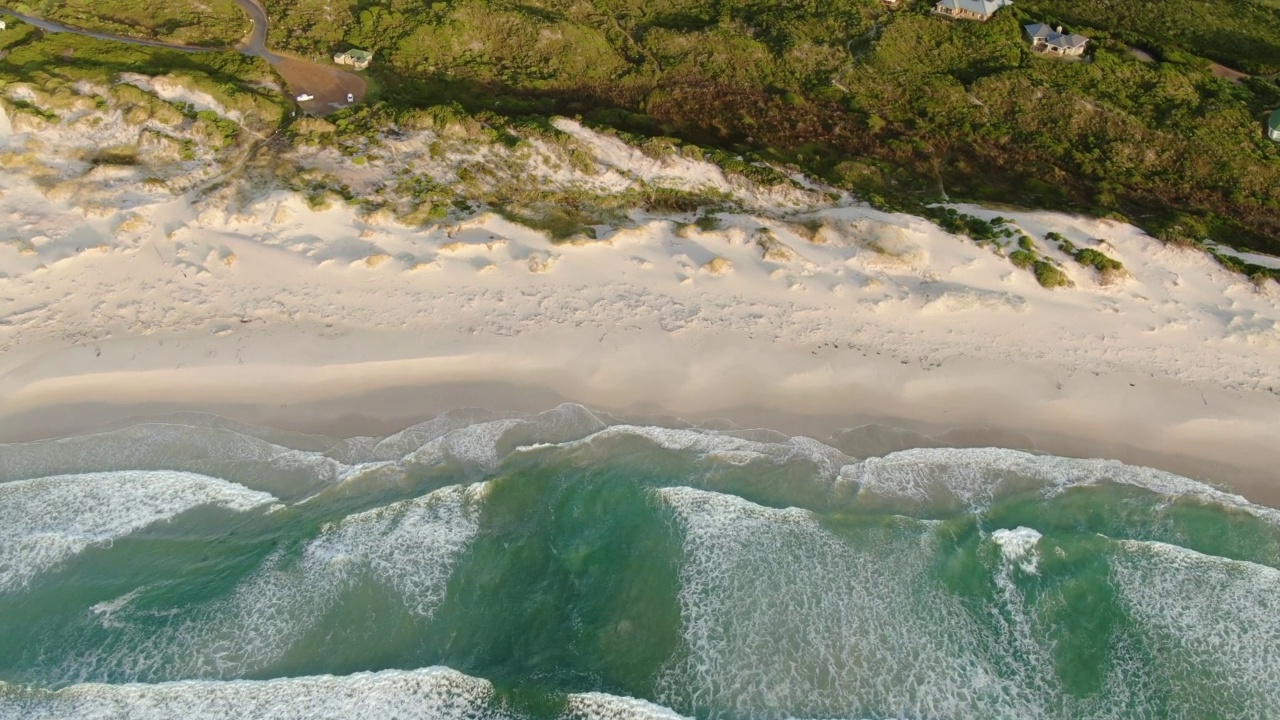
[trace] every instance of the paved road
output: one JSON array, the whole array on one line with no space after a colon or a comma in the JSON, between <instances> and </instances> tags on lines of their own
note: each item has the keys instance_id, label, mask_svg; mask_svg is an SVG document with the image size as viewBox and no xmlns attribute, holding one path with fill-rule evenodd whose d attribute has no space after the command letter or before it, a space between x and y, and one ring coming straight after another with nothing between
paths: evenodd
<instances>
[{"instance_id":1,"label":"paved road","mask_svg":"<svg viewBox=\"0 0 1280 720\"><path fill-rule=\"evenodd\" d=\"M249 38L237 48L244 54L261 57L271 62L279 57L267 48L266 43L269 20L264 7L261 3L255 0L236 0L237 4L249 15L252 24L252 28Z\"/></svg>"}]
</instances>

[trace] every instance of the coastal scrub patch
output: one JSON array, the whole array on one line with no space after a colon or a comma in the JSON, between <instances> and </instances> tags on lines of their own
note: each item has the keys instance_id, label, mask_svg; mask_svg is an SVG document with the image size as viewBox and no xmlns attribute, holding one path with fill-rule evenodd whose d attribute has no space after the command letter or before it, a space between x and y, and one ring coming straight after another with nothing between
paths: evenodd
<instances>
[{"instance_id":1,"label":"coastal scrub patch","mask_svg":"<svg viewBox=\"0 0 1280 720\"><path fill-rule=\"evenodd\" d=\"M1097 271L1103 284L1110 284L1126 276L1127 272L1121 262L1093 248L1080 248L1059 233L1050 232L1046 234L1046 241L1052 242L1062 251L1073 258L1080 265L1092 268Z\"/></svg>"},{"instance_id":2,"label":"coastal scrub patch","mask_svg":"<svg viewBox=\"0 0 1280 720\"><path fill-rule=\"evenodd\" d=\"M1034 260L1033 267L1033 272L1037 280L1041 286L1051 289L1070 286L1071 282L1067 275L1059 268L1050 261L1042 259Z\"/></svg>"}]
</instances>

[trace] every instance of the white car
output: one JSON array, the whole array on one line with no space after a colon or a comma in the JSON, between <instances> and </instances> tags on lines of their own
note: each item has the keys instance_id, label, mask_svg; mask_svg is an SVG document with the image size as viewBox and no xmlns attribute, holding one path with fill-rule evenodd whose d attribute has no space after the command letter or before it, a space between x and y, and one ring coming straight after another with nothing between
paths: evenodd
<instances>
[{"instance_id":1,"label":"white car","mask_svg":"<svg viewBox=\"0 0 1280 720\"><path fill-rule=\"evenodd\" d=\"M304 93L295 97L298 102L304 102L309 101L314 99L314 95Z\"/></svg>"},{"instance_id":2,"label":"white car","mask_svg":"<svg viewBox=\"0 0 1280 720\"><path fill-rule=\"evenodd\" d=\"M346 97L346 99L347 103L354 103L354 96L352 93L348 93Z\"/></svg>"}]
</instances>

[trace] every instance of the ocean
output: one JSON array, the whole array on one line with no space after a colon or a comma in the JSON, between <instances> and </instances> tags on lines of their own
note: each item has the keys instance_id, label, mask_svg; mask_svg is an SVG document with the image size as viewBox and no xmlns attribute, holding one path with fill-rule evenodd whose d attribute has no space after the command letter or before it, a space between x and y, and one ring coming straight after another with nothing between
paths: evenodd
<instances>
[{"instance_id":1,"label":"ocean","mask_svg":"<svg viewBox=\"0 0 1280 720\"><path fill-rule=\"evenodd\" d=\"M471 410L450 413L387 438L334 439L276 432L197 414L126 423L67 439L0 446L0 718L335 718L340 720L454 718L1262 718L1280 714L1280 513L1200 482L1152 469L1002 449L910 448L877 454L875 433L850 431L827 443L768 431L629 424L567 404L534 417Z\"/></svg>"}]
</instances>

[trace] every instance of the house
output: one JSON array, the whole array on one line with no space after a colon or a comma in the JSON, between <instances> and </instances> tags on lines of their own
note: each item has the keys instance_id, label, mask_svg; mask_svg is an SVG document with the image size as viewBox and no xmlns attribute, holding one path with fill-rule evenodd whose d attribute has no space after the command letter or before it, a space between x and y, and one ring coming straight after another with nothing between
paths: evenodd
<instances>
[{"instance_id":1,"label":"house","mask_svg":"<svg viewBox=\"0 0 1280 720\"><path fill-rule=\"evenodd\" d=\"M370 65L374 53L356 49L352 49L345 52L338 53L333 56L334 62L340 65L348 65L353 67L357 70L364 70Z\"/></svg>"},{"instance_id":2,"label":"house","mask_svg":"<svg viewBox=\"0 0 1280 720\"><path fill-rule=\"evenodd\" d=\"M7 25L5 20L0 20L0 31L5 30L7 29Z\"/></svg>"},{"instance_id":3,"label":"house","mask_svg":"<svg viewBox=\"0 0 1280 720\"><path fill-rule=\"evenodd\" d=\"M987 21L1000 9L1013 4L1013 0L940 0L934 7L933 13L950 18L972 20L983 22Z\"/></svg>"},{"instance_id":4,"label":"house","mask_svg":"<svg viewBox=\"0 0 1280 720\"><path fill-rule=\"evenodd\" d=\"M1052 28L1042 23L1024 25L1024 30L1033 51L1047 55L1064 56L1082 56L1089 39L1084 36L1076 34L1063 34L1063 27Z\"/></svg>"},{"instance_id":5,"label":"house","mask_svg":"<svg viewBox=\"0 0 1280 720\"><path fill-rule=\"evenodd\" d=\"M1280 142L1280 108L1271 113L1268 125L1268 137L1272 140Z\"/></svg>"}]
</instances>

